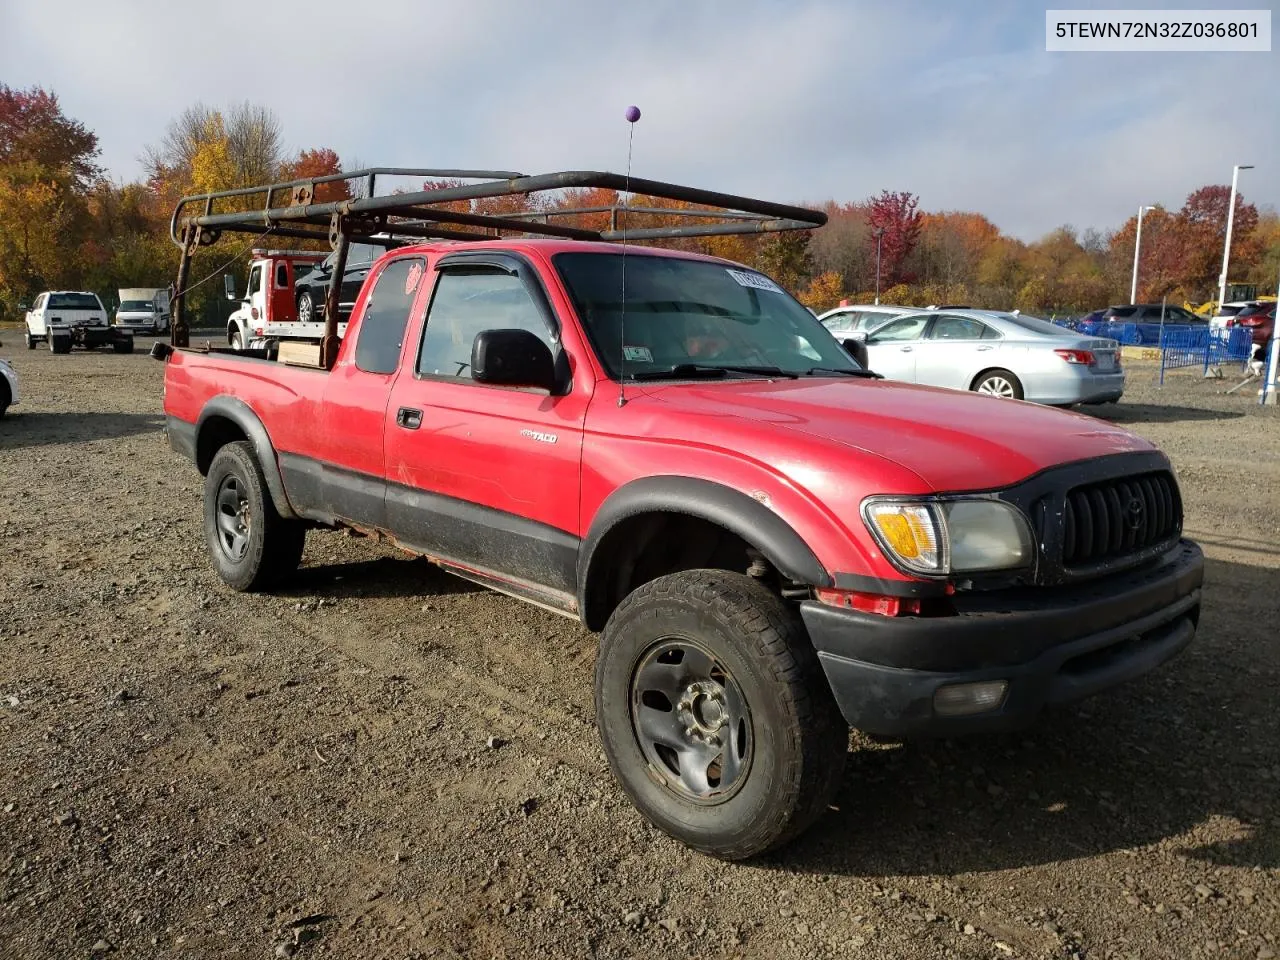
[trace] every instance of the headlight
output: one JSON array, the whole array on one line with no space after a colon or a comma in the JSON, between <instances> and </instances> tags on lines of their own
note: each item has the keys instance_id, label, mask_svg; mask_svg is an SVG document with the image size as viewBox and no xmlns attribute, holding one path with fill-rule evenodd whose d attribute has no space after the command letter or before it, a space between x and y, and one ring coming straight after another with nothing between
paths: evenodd
<instances>
[{"instance_id":1,"label":"headlight","mask_svg":"<svg viewBox=\"0 0 1280 960\"><path fill-rule=\"evenodd\" d=\"M1015 569L1029 565L1034 555L1034 544L1026 517L1016 508L999 500L978 497L941 500L871 498L863 503L863 513L866 524L889 559L906 572L936 576L997 570Z\"/></svg>"}]
</instances>

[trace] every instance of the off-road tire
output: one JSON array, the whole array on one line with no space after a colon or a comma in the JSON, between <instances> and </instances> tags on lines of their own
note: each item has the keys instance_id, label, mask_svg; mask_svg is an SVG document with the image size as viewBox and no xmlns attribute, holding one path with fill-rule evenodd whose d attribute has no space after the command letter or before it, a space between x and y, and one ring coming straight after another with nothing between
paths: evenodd
<instances>
[{"instance_id":1,"label":"off-road tire","mask_svg":"<svg viewBox=\"0 0 1280 960\"><path fill-rule=\"evenodd\" d=\"M811 825L827 808L841 780L850 735L798 616L782 599L748 576L717 570L695 570L663 576L633 591L613 613L602 635L595 676L595 703L600 734L612 772L639 811L660 829L698 851L726 860L742 860L784 845ZM745 698L750 715L751 757L741 785L723 801L710 805L689 800L675 791L650 764L639 743L632 720L632 682L638 666L659 645L674 638L694 642L721 663Z\"/></svg>"},{"instance_id":2,"label":"off-road tire","mask_svg":"<svg viewBox=\"0 0 1280 960\"><path fill-rule=\"evenodd\" d=\"M58 354L67 354L71 352L72 346L72 340L70 336L59 336L47 335L47 338L51 353Z\"/></svg>"},{"instance_id":3,"label":"off-road tire","mask_svg":"<svg viewBox=\"0 0 1280 960\"><path fill-rule=\"evenodd\" d=\"M305 539L305 526L301 521L282 518L276 511L252 445L245 440L223 445L214 457L205 480L204 493L204 527L207 547L216 572L227 585L238 591L247 592L264 590L283 582L295 572L301 560ZM248 543L244 555L235 560L219 540L218 501L224 482L232 476L247 503Z\"/></svg>"},{"instance_id":4,"label":"off-road tire","mask_svg":"<svg viewBox=\"0 0 1280 960\"><path fill-rule=\"evenodd\" d=\"M976 377L971 386L972 391L992 395L997 395L1013 399L1022 400L1024 396L1023 385L1017 376L1009 370L1000 368L994 368L984 371ZM996 394L982 388L986 384L1003 380L1012 390L1012 394Z\"/></svg>"}]
</instances>

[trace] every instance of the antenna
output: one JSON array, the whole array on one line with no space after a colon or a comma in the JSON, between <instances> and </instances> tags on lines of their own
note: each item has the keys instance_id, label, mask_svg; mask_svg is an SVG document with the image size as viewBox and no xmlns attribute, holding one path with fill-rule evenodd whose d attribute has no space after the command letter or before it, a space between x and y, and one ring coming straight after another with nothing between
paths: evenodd
<instances>
[{"instance_id":1,"label":"antenna","mask_svg":"<svg viewBox=\"0 0 1280 960\"><path fill-rule=\"evenodd\" d=\"M619 384L618 407L625 406L625 376L626 354L625 319L627 306L626 295L626 254L627 250L625 218L625 212L620 221L622 255L621 266L621 294L620 345L621 359ZM625 118L629 125L629 133L625 191L629 206L630 192L630 177L635 124L641 118L641 112L638 106L632 105L625 110Z\"/></svg>"}]
</instances>

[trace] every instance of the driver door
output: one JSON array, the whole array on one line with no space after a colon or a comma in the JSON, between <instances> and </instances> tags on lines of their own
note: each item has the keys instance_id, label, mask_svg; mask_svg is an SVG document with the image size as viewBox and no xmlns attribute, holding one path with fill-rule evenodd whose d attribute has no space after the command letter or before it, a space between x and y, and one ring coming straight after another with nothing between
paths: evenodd
<instances>
[{"instance_id":1,"label":"driver door","mask_svg":"<svg viewBox=\"0 0 1280 960\"><path fill-rule=\"evenodd\" d=\"M917 353L933 318L931 314L913 314L894 319L876 329L866 340L868 365L871 370L889 379L915 383L917 379Z\"/></svg>"}]
</instances>

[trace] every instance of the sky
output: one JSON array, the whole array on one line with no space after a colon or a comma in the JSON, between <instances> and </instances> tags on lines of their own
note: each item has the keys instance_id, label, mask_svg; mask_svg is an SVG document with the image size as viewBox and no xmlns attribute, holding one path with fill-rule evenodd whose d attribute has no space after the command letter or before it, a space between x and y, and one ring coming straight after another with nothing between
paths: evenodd
<instances>
[{"instance_id":1,"label":"sky","mask_svg":"<svg viewBox=\"0 0 1280 960\"><path fill-rule=\"evenodd\" d=\"M785 0L652 0L627 5L576 0L445 0L292 3L0 0L0 83L53 90L67 113L99 134L104 166L115 179L137 179L145 146L159 142L169 121L195 101L218 107L249 99L277 112L289 150L330 146L349 164L518 170L530 174L567 169L625 170L627 156L626 106L636 103L644 113L634 132L633 174L780 201L859 201L887 189L915 192L923 209L981 211L1008 234L1030 241L1062 224L1115 230L1144 203L1176 208L1199 185L1230 182L1232 164L1254 164L1240 175L1241 193L1261 206L1280 207L1280 53L1046 53L1044 5L1013 0ZM1277 0L1221 4L1199 0L1193 6L1272 8ZM1058 1L1053 7L1095 7L1089 0ZM1144 7L1140 0L1117 0L1108 7Z\"/></svg>"}]
</instances>

